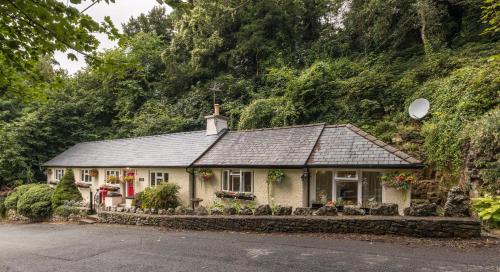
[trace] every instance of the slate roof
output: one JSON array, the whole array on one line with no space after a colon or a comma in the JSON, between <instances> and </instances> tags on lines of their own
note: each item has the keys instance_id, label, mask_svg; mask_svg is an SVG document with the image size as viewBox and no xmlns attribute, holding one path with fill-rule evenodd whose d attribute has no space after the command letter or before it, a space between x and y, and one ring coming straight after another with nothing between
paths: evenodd
<instances>
[{"instance_id":1,"label":"slate roof","mask_svg":"<svg viewBox=\"0 0 500 272\"><path fill-rule=\"evenodd\" d=\"M351 124L333 126L321 124L308 125L241 131L223 131L218 135L206 136L205 130L200 131L177 133L122 139L79 143L44 164L45 167L216 167L283 168L321 167L344 168L419 168L424 167L421 162L393 147L388 145Z\"/></svg>"},{"instance_id":2,"label":"slate roof","mask_svg":"<svg viewBox=\"0 0 500 272\"><path fill-rule=\"evenodd\" d=\"M377 139L373 136L352 125L348 124L347 125L327 126L326 125L307 163L308 166L312 167L363 168L367 167L376 168L413 168L421 166L421 162L391 146Z\"/></svg>"},{"instance_id":3,"label":"slate roof","mask_svg":"<svg viewBox=\"0 0 500 272\"><path fill-rule=\"evenodd\" d=\"M280 128L260 129L244 131L230 131L225 135L209 150L196 161L195 161L192 166L209 167L301 167L304 166L324 127L324 124L315 124Z\"/></svg>"},{"instance_id":4,"label":"slate roof","mask_svg":"<svg viewBox=\"0 0 500 272\"><path fill-rule=\"evenodd\" d=\"M187 167L198 157L213 144L220 135L215 135L207 136L205 130L201 131L185 132L142 137L79 143L42 165L44 166L51 167L160 167Z\"/></svg>"}]
</instances>

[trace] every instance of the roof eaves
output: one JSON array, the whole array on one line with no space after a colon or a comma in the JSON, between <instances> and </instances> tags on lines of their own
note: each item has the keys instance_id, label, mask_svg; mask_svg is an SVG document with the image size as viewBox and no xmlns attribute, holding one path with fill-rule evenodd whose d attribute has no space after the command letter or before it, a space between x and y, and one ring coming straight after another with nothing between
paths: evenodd
<instances>
[{"instance_id":1,"label":"roof eaves","mask_svg":"<svg viewBox=\"0 0 500 272\"><path fill-rule=\"evenodd\" d=\"M346 127L350 129L352 131L376 145L384 149L394 155L400 158L406 162L412 164L419 165L423 165L421 161L394 147L389 145L373 136L369 134L357 127L351 124L347 124Z\"/></svg>"}]
</instances>

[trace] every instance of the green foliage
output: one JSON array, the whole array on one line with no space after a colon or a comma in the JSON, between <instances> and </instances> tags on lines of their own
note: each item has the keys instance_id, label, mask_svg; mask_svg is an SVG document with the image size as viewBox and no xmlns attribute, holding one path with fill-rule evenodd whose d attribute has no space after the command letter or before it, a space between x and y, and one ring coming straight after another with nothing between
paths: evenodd
<instances>
[{"instance_id":1,"label":"green foliage","mask_svg":"<svg viewBox=\"0 0 500 272\"><path fill-rule=\"evenodd\" d=\"M490 226L494 228L500 227L500 196L495 197L489 196L485 196L487 197L473 199L473 208L477 213L481 220L485 222Z\"/></svg>"},{"instance_id":2,"label":"green foliage","mask_svg":"<svg viewBox=\"0 0 500 272\"><path fill-rule=\"evenodd\" d=\"M285 174L283 170L279 169L270 169L272 170L268 170L267 175L267 182L270 183L274 183L281 179L282 180L285 178Z\"/></svg>"},{"instance_id":3,"label":"green foliage","mask_svg":"<svg viewBox=\"0 0 500 272\"><path fill-rule=\"evenodd\" d=\"M15 180L31 181L44 179L41 164L77 142L203 129L206 115L210 114L214 97L222 106L223 114L228 116L230 129L245 129L322 122L333 124L352 123L415 156L456 181L463 164L464 148L469 140L476 137L468 127L498 105L498 60L491 56L497 55L500 46L497 33L481 35L490 24L481 23L481 17L497 7L487 0L481 9L482 0L455 1L405 0L383 1L278 0L226 1L199 0L195 1L167 1L174 11L168 14L161 8L156 8L147 14L133 18L123 26L125 35L117 47L89 59L89 68L70 77L51 67L51 51L68 47L35 26L20 22L23 28L10 27L4 31L10 40L18 39L21 45L30 37L44 42L26 44L33 58L10 53L21 50L9 48L13 43L2 43L6 51L0 51L0 185L12 184ZM113 32L108 22L106 27L96 25L86 14L74 14L74 10L56 1L19 3L50 29L54 28L59 37L90 54L97 46L88 34L93 31ZM431 114L418 123L411 121L406 112L409 103L418 96L431 100ZM22 15L7 2L0 5L3 12L0 21L7 23ZM33 69L19 69L12 64L11 58L15 58ZM493 175L498 167L488 165L483 168ZM44 14L56 8L62 8L60 13ZM75 37L75 28L82 31L81 37ZM34 30L34 34L26 35L25 31Z\"/></svg>"},{"instance_id":4,"label":"green foliage","mask_svg":"<svg viewBox=\"0 0 500 272\"><path fill-rule=\"evenodd\" d=\"M43 57L52 55L57 50L64 52L69 48L88 56L92 54L97 48L99 43L93 33L108 33L112 39L119 34L107 15L101 24L93 20L89 15L82 13L76 8L59 1L16 1L10 0L0 2L0 38L2 42L0 46L0 70L2 74L0 85L7 87L9 92L16 89L16 84L22 84L18 77L32 72L35 65ZM76 59L73 53L68 53L68 59ZM71 2L79 3L83 1L79 0ZM106 2L114 2L114 0L106 0ZM0 91L0 96L4 95Z\"/></svg>"},{"instance_id":5,"label":"green foliage","mask_svg":"<svg viewBox=\"0 0 500 272\"><path fill-rule=\"evenodd\" d=\"M2 199L0 201L0 219L5 218L7 211L6 207L5 206L5 201L6 200Z\"/></svg>"},{"instance_id":6,"label":"green foliage","mask_svg":"<svg viewBox=\"0 0 500 272\"><path fill-rule=\"evenodd\" d=\"M180 187L179 185L171 183L164 183L154 187L149 187L144 190L141 194L141 208L149 208L162 209L175 208L180 205L180 201L178 195Z\"/></svg>"},{"instance_id":7,"label":"green foliage","mask_svg":"<svg viewBox=\"0 0 500 272\"><path fill-rule=\"evenodd\" d=\"M480 169L480 173L483 183L481 188L485 193L492 194L498 194L500 191L500 155L500 108L495 108L484 115L468 126L466 130L470 139L471 148L477 156L475 162L475 166Z\"/></svg>"},{"instance_id":8,"label":"green foliage","mask_svg":"<svg viewBox=\"0 0 500 272\"><path fill-rule=\"evenodd\" d=\"M80 209L78 207L70 205L63 204L54 209L53 215L60 216L66 218L71 216L72 215L80 215L81 213Z\"/></svg>"},{"instance_id":9,"label":"green foliage","mask_svg":"<svg viewBox=\"0 0 500 272\"><path fill-rule=\"evenodd\" d=\"M7 210L13 209L16 210L18 201L22 195L23 195L30 189L36 186L38 186L38 184L28 184L24 185L21 185L17 187L5 198L5 202L4 203Z\"/></svg>"},{"instance_id":10,"label":"green foliage","mask_svg":"<svg viewBox=\"0 0 500 272\"><path fill-rule=\"evenodd\" d=\"M242 111L239 124L239 129L248 129L278 126L284 126L293 124L297 116L293 106L283 98L269 98L265 99L259 99L255 100L245 108Z\"/></svg>"},{"instance_id":11,"label":"green foliage","mask_svg":"<svg viewBox=\"0 0 500 272\"><path fill-rule=\"evenodd\" d=\"M500 4L498 1L492 0L483 0L482 13L482 19L484 23L489 25L484 31L484 33L490 34L495 34L500 31Z\"/></svg>"},{"instance_id":12,"label":"green foliage","mask_svg":"<svg viewBox=\"0 0 500 272\"><path fill-rule=\"evenodd\" d=\"M19 197L17 204L17 212L22 215L34 220L40 220L46 218L50 216L52 211L51 198L52 194L54 190L47 185L43 184L33 184L26 192Z\"/></svg>"},{"instance_id":13,"label":"green foliage","mask_svg":"<svg viewBox=\"0 0 500 272\"><path fill-rule=\"evenodd\" d=\"M402 172L389 172L391 173L386 173L380 177L380 179L382 183L385 187L394 188L398 190L406 191L410 189L412 184L416 183L416 178L412 173Z\"/></svg>"},{"instance_id":14,"label":"green foliage","mask_svg":"<svg viewBox=\"0 0 500 272\"><path fill-rule=\"evenodd\" d=\"M51 198L52 208L54 209L61 205L66 201L80 201L83 199L81 194L77 187L76 188L74 174L72 169L66 169L63 176L57 185Z\"/></svg>"}]
</instances>

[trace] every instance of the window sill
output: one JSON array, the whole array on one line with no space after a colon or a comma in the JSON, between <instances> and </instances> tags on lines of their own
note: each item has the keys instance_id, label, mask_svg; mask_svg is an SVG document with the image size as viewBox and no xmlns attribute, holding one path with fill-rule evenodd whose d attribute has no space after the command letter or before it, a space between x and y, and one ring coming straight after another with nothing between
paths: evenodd
<instances>
[{"instance_id":1,"label":"window sill","mask_svg":"<svg viewBox=\"0 0 500 272\"><path fill-rule=\"evenodd\" d=\"M214 194L219 198L240 199L241 200L253 200L255 199L255 195L252 193L234 192L222 191L218 191Z\"/></svg>"}]
</instances>

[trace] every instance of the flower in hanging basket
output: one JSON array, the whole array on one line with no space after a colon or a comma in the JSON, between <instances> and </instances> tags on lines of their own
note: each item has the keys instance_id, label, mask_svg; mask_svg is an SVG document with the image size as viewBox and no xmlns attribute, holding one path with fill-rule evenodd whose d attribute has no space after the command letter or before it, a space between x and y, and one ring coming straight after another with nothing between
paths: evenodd
<instances>
[{"instance_id":1,"label":"flower in hanging basket","mask_svg":"<svg viewBox=\"0 0 500 272\"><path fill-rule=\"evenodd\" d=\"M94 178L96 178L98 175L98 171L97 169L94 169L90 170L90 176Z\"/></svg>"},{"instance_id":2,"label":"flower in hanging basket","mask_svg":"<svg viewBox=\"0 0 500 272\"><path fill-rule=\"evenodd\" d=\"M411 185L415 183L416 179L416 178L413 174L405 172L393 172L382 175L381 178L382 183L385 187L392 188L399 190L406 191L410 189Z\"/></svg>"},{"instance_id":3,"label":"flower in hanging basket","mask_svg":"<svg viewBox=\"0 0 500 272\"><path fill-rule=\"evenodd\" d=\"M113 175L111 175L107 177L106 180L107 183L114 184L120 183L120 181L118 177Z\"/></svg>"},{"instance_id":4,"label":"flower in hanging basket","mask_svg":"<svg viewBox=\"0 0 500 272\"><path fill-rule=\"evenodd\" d=\"M285 176L284 172L280 169L271 169L273 170L268 170L268 175L267 179L268 183L282 183L285 177Z\"/></svg>"},{"instance_id":5,"label":"flower in hanging basket","mask_svg":"<svg viewBox=\"0 0 500 272\"><path fill-rule=\"evenodd\" d=\"M210 181L213 176L214 175L212 170L211 169L203 168L198 170L198 174L199 174L203 181L208 182L206 181Z\"/></svg>"},{"instance_id":6,"label":"flower in hanging basket","mask_svg":"<svg viewBox=\"0 0 500 272\"><path fill-rule=\"evenodd\" d=\"M123 182L133 182L135 179L133 175L128 175L124 177L123 178Z\"/></svg>"}]
</instances>

